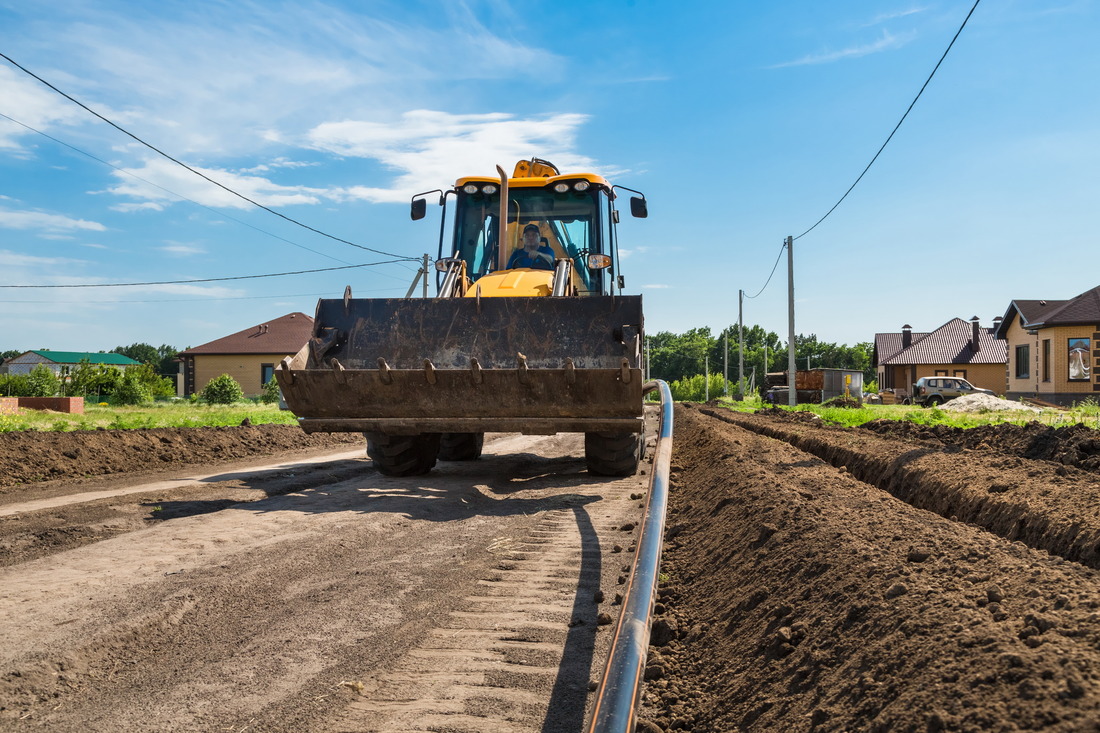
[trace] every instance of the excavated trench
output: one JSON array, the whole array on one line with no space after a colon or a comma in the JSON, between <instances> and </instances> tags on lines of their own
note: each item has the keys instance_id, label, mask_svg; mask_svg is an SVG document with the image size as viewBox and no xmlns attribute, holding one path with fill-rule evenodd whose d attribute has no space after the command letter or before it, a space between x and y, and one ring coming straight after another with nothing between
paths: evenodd
<instances>
[{"instance_id":1,"label":"excavated trench","mask_svg":"<svg viewBox=\"0 0 1100 733\"><path fill-rule=\"evenodd\" d=\"M960 521L977 525L1000 536L1094 568L1100 567L1100 475L1047 460L1030 460L1019 455L1007 455L995 447L963 447L960 443L880 437L868 430L842 428L797 418L787 422L775 419L784 413L765 416L704 408L703 413L757 433L787 442L914 506ZM1003 426L1010 433L1018 426Z\"/></svg>"}]
</instances>

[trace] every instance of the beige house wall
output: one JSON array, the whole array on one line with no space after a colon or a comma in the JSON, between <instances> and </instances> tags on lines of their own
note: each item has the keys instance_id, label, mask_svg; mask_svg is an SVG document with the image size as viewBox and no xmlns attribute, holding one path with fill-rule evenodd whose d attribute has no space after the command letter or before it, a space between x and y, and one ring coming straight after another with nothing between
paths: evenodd
<instances>
[{"instance_id":1,"label":"beige house wall","mask_svg":"<svg viewBox=\"0 0 1100 733\"><path fill-rule=\"evenodd\" d=\"M262 364L277 365L287 354L254 355L194 355L195 375L195 392L199 393L212 380L223 374L228 374L238 382L246 396L259 396L263 392L261 382Z\"/></svg>"},{"instance_id":2,"label":"beige house wall","mask_svg":"<svg viewBox=\"0 0 1100 733\"><path fill-rule=\"evenodd\" d=\"M1093 337L1097 330L1093 325L1075 326L1064 326L1040 329L1034 334L1030 334L1020 326L1019 316L1015 315L1006 335L1008 346L1009 364L1008 375L1009 391L1022 393L1075 395L1079 394L1083 397L1098 394L1094 387L1097 383L1096 354L1100 345ZM1069 381L1069 363L1068 340L1072 338L1089 339L1091 348L1086 363L1091 367L1091 378L1087 381ZM1027 378L1017 378L1016 348L1022 345L1029 346L1030 371ZM1044 379L1043 342L1050 340L1049 378Z\"/></svg>"}]
</instances>

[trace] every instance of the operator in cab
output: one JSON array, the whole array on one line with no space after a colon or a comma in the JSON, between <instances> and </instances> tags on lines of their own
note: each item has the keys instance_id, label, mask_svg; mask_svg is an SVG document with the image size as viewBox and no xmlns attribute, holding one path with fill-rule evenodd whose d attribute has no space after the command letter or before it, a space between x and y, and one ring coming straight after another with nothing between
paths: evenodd
<instances>
[{"instance_id":1,"label":"operator in cab","mask_svg":"<svg viewBox=\"0 0 1100 733\"><path fill-rule=\"evenodd\" d=\"M507 265L507 269L528 268L552 270L554 266L555 253L543 239L540 243L540 231L538 225L529 222L523 230L523 246L515 251L510 258Z\"/></svg>"}]
</instances>

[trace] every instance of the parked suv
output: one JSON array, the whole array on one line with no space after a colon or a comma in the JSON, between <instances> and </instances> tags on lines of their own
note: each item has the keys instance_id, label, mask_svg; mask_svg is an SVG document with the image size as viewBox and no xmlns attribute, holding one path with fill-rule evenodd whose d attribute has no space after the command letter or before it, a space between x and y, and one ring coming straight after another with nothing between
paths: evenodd
<instances>
[{"instance_id":1,"label":"parked suv","mask_svg":"<svg viewBox=\"0 0 1100 733\"><path fill-rule=\"evenodd\" d=\"M914 385L913 390L912 401L923 406L935 406L957 397L978 393L993 395L991 390L975 387L965 379L958 377L940 377L921 377Z\"/></svg>"}]
</instances>

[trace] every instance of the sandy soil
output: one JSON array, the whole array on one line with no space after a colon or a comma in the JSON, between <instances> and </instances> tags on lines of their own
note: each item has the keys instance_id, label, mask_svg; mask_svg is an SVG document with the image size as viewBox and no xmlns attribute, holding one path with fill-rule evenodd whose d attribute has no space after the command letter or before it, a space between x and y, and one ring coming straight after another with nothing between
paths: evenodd
<instances>
[{"instance_id":1,"label":"sandy soil","mask_svg":"<svg viewBox=\"0 0 1100 733\"><path fill-rule=\"evenodd\" d=\"M349 456L347 443L272 453L266 460L189 464L187 473L161 472L15 485L0 500L0 730L207 731L578 731L591 701L589 681L599 675L645 485L645 475L611 481L586 474L581 437L494 435L481 461L440 463L430 476L397 480L377 475L359 447ZM117 466L144 437L97 443L105 465ZM210 444L237 456L224 431L211 431ZM299 460L319 450L332 458L307 464ZM241 443L251 445L256 433L244 430ZM186 445L202 445L203 436L191 434Z\"/></svg>"}]
</instances>

